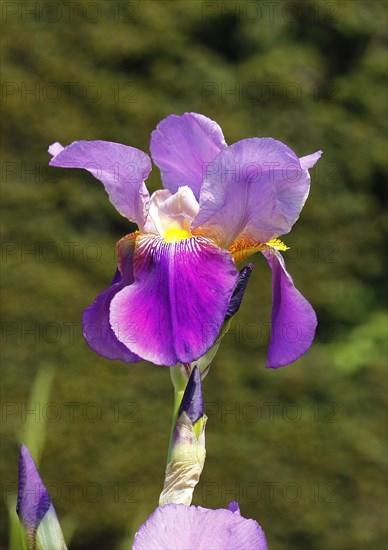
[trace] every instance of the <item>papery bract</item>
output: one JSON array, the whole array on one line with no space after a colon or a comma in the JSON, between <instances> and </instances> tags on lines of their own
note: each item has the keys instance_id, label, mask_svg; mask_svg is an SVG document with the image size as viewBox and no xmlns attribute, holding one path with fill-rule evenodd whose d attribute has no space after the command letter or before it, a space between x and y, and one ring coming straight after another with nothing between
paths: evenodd
<instances>
[{"instance_id":1,"label":"papery bract","mask_svg":"<svg viewBox=\"0 0 388 550\"><path fill-rule=\"evenodd\" d=\"M171 366L177 363L191 363L199 359L213 346L230 311L232 294L237 290L240 278L235 264L259 251L264 253L273 272L273 303L270 340L267 367L276 367L286 365L301 356L311 345L317 323L314 310L295 288L279 252L287 248L277 237L288 232L298 218L309 192L310 178L308 170L320 159L321 151L299 158L288 146L272 138L254 138L242 140L228 147L218 124L204 116L194 113L186 113L180 116L172 115L161 121L151 138L151 151L154 162L159 166L165 189L157 191L150 197L144 182L151 169L151 161L145 153L132 147L104 141L78 141L64 148L56 142L49 150L53 157L49 165L86 169L103 183L111 201L120 213L138 225L139 230L118 242L118 271L112 283L85 312L83 318L83 333L90 347L104 357L131 362L147 359L157 364Z\"/></svg>"}]
</instances>

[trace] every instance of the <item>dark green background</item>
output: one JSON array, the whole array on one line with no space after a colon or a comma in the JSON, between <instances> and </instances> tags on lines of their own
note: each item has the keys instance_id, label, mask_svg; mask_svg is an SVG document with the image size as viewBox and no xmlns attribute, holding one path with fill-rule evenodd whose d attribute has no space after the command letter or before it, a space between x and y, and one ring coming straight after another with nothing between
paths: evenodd
<instances>
[{"instance_id":1,"label":"dark green background","mask_svg":"<svg viewBox=\"0 0 388 550\"><path fill-rule=\"evenodd\" d=\"M167 114L197 111L219 122L229 143L253 136L270 136L286 142L300 157L322 148L324 155L312 173L312 190L299 222L284 240L291 248L284 256L298 289L313 303L319 318L319 331L311 350L296 363L280 370L265 370L271 298L271 274L263 257L254 258L255 269L242 306L204 384L208 415L206 465L192 502L209 507L222 507L237 498L244 516L256 518L265 529L271 550L379 550L385 548L385 348L386 328L383 257L386 102L385 1L206 2L194 1L94 2L53 2L2 2L3 38L3 109L2 212L3 236L2 263L4 290L2 321L3 456L2 465L3 493L16 493L18 437L25 423L24 410L36 372L43 365L56 371L49 405L40 402L35 421L46 424L47 438L40 466L43 479L50 486L59 518L70 517L77 522L72 549L116 548L157 505L162 484L169 432L172 395L168 369L147 364L127 365L96 357L83 342L80 327L81 311L108 285L115 269L114 243L134 228L112 208L101 184L85 172L48 169L47 145L58 140L64 145L78 139L105 139L131 145L148 152L150 133ZM160 186L159 171L154 169L148 184L151 192ZM7 517L2 514L3 547L7 547Z\"/></svg>"}]
</instances>

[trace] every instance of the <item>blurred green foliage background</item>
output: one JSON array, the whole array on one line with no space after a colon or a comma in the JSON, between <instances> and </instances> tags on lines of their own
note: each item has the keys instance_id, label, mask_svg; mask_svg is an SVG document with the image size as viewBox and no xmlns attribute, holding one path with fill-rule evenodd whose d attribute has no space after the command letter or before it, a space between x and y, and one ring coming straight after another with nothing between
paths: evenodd
<instances>
[{"instance_id":1,"label":"blurred green foliage background","mask_svg":"<svg viewBox=\"0 0 388 550\"><path fill-rule=\"evenodd\" d=\"M249 137L269 136L282 140L302 156L323 148L325 154L312 172L312 190L299 222L284 240L291 247L284 257L297 286L315 307L320 322L317 337L310 351L296 363L280 370L265 370L271 301L271 275L265 260L259 256L243 303L203 385L208 415L206 464L193 504L221 508L238 499L243 515L257 519L265 529L271 550L378 550L386 548L385 450L386 340L383 251L384 222L383 209L386 150L386 3L377 1L165 1L122 2L118 1L52 2L2 2L3 52L2 269L3 273L2 354L2 485L4 498L16 495L18 438L27 424L46 428L40 468L59 515L76 521L71 549L124 548L134 530L156 506L163 481L173 395L167 369L143 363L132 366L94 356L82 339L80 321L82 311L110 282L115 269L115 242L134 229L110 204L101 184L85 173L48 168L47 145L58 140L64 145L78 139L104 139L132 145L148 152L150 133L167 114L197 111L219 122L229 143ZM25 412L35 375L39 369L56 370L49 399L35 404L35 415ZM159 171L154 168L148 185L151 192L160 186ZM2 514L2 549L7 547L8 531L6 514Z\"/></svg>"}]
</instances>

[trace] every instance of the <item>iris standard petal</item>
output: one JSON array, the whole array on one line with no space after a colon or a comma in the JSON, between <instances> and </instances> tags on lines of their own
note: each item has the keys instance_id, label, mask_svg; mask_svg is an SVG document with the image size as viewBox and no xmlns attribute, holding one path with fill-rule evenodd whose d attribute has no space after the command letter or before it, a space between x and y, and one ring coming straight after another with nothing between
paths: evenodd
<instances>
[{"instance_id":1,"label":"iris standard petal","mask_svg":"<svg viewBox=\"0 0 388 550\"><path fill-rule=\"evenodd\" d=\"M189 363L201 357L213 344L223 323L230 299L238 279L238 273L231 255L227 251L219 249L209 239L202 237L194 237L175 242L166 242L160 237L145 235L139 235L136 240L134 263L134 283L117 293L111 302L110 313L110 323L116 337L134 353L147 360L159 365L172 366L178 362Z\"/></svg>"},{"instance_id":2,"label":"iris standard petal","mask_svg":"<svg viewBox=\"0 0 388 550\"><path fill-rule=\"evenodd\" d=\"M295 287L292 278L287 272L283 258L278 251L262 251L272 270L272 282L273 292L271 322L271 333L266 366L272 368L284 366L294 361L304 354L310 347L314 338L317 322L316 314L310 304Z\"/></svg>"},{"instance_id":3,"label":"iris standard petal","mask_svg":"<svg viewBox=\"0 0 388 550\"><path fill-rule=\"evenodd\" d=\"M111 201L120 214L137 223L140 229L144 227L145 218L148 210L149 194L144 182L151 171L151 161L147 154L135 148L111 142L99 141L77 141L60 150L60 144L54 144L48 149L52 153L59 151L50 161L49 165L67 168L84 168L103 183Z\"/></svg>"},{"instance_id":4,"label":"iris standard petal","mask_svg":"<svg viewBox=\"0 0 388 550\"><path fill-rule=\"evenodd\" d=\"M182 504L168 504L156 509L135 535L133 550L231 550L268 550L264 532L258 523L251 519L245 519L240 514L224 509L213 510L194 506L188 507Z\"/></svg>"},{"instance_id":5,"label":"iris standard petal","mask_svg":"<svg viewBox=\"0 0 388 550\"><path fill-rule=\"evenodd\" d=\"M310 182L309 172L302 168L296 155L287 145L271 138L253 138L240 141L222 150L208 167L204 182L201 189L199 213L193 223L194 227L201 226L224 247L229 247L237 237L245 237L257 242L263 243L288 232L297 219L308 195Z\"/></svg>"},{"instance_id":6,"label":"iris standard petal","mask_svg":"<svg viewBox=\"0 0 388 550\"><path fill-rule=\"evenodd\" d=\"M195 113L184 113L182 116L170 115L159 123L156 129L152 134L150 148L153 161L160 169L164 187L175 193L179 187L186 185L190 187L198 200L207 163L211 162L226 145L222 131L218 124L205 116Z\"/></svg>"},{"instance_id":7,"label":"iris standard petal","mask_svg":"<svg viewBox=\"0 0 388 550\"><path fill-rule=\"evenodd\" d=\"M101 356L113 360L120 360L131 363L137 362L141 360L137 355L129 351L129 349L117 339L110 325L109 317L110 311L110 305L113 297L127 285L133 283L133 255L135 243L135 237L133 234L125 237L117 243L119 265L110 287L103 291L83 313L82 320L83 335L90 348Z\"/></svg>"}]
</instances>

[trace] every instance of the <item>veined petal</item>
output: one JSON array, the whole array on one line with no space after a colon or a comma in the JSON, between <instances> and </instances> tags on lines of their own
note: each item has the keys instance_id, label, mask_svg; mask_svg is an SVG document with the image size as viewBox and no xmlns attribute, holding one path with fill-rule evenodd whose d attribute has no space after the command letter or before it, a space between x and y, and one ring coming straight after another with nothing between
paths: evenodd
<instances>
[{"instance_id":1,"label":"veined petal","mask_svg":"<svg viewBox=\"0 0 388 550\"><path fill-rule=\"evenodd\" d=\"M254 138L240 141L222 150L208 167L204 182L201 189L200 204L200 211L193 223L193 227L199 226L224 247L228 248L238 236L242 235L260 243L265 243L275 237L289 232L292 226L298 218L309 192L310 178L307 169L302 168L298 158L291 149L279 141L269 138ZM307 157L306 165L312 165L311 156L316 160L316 154Z\"/></svg>"},{"instance_id":2,"label":"veined petal","mask_svg":"<svg viewBox=\"0 0 388 550\"><path fill-rule=\"evenodd\" d=\"M166 504L166 506L158 507L136 533L132 550L231 550L268 550L264 531L256 521L242 517L239 513L225 509L214 510L193 506L188 507L182 504Z\"/></svg>"},{"instance_id":3,"label":"veined petal","mask_svg":"<svg viewBox=\"0 0 388 550\"><path fill-rule=\"evenodd\" d=\"M272 271L273 299L271 321L271 333L266 366L272 368L284 366L294 361L304 354L310 347L314 338L317 322L316 314L310 304L295 287L292 278L287 272L283 258L278 251L262 250L264 255L268 261Z\"/></svg>"},{"instance_id":4,"label":"veined petal","mask_svg":"<svg viewBox=\"0 0 388 550\"><path fill-rule=\"evenodd\" d=\"M136 240L134 263L134 283L117 293L111 302L110 311L110 324L117 338L132 352L147 360L159 365L172 366L178 362L189 363L204 355L214 342L223 323L230 299L237 282L238 276L232 257L227 251L219 249L209 239L202 237L192 237L176 242L167 242L159 236L139 235Z\"/></svg>"},{"instance_id":5,"label":"veined petal","mask_svg":"<svg viewBox=\"0 0 388 550\"><path fill-rule=\"evenodd\" d=\"M145 153L135 148L111 142L96 140L98 141L76 141L61 150L58 143L51 145L48 151L54 155L49 164L53 166L68 168L84 168L103 183L111 201L120 214L137 223L142 230L148 209L149 194L144 182L151 171L151 160Z\"/></svg>"},{"instance_id":6,"label":"veined petal","mask_svg":"<svg viewBox=\"0 0 388 550\"><path fill-rule=\"evenodd\" d=\"M117 339L110 325L109 317L110 313L110 305L113 297L127 285L133 283L133 255L135 243L135 235L132 234L125 237L118 242L118 253L119 265L110 287L103 291L83 313L82 320L83 335L90 348L101 356L113 360L119 360L131 363L137 362L142 359L133 353L122 343Z\"/></svg>"},{"instance_id":7,"label":"veined petal","mask_svg":"<svg viewBox=\"0 0 388 550\"><path fill-rule=\"evenodd\" d=\"M117 271L115 278L121 281L113 284L98 295L92 304L84 310L82 317L83 336L91 349L101 356L113 360L119 360L130 363L135 363L142 359L133 353L123 344L118 340L111 328L109 319L110 305L114 296L124 288L119 272Z\"/></svg>"},{"instance_id":8,"label":"veined petal","mask_svg":"<svg viewBox=\"0 0 388 550\"><path fill-rule=\"evenodd\" d=\"M185 113L181 115L170 115L159 123L156 129L152 134L150 148L153 161L160 169L164 187L175 193L180 186L189 185L198 200L207 163L211 162L226 145L222 131L218 124L205 116L195 113Z\"/></svg>"}]
</instances>

